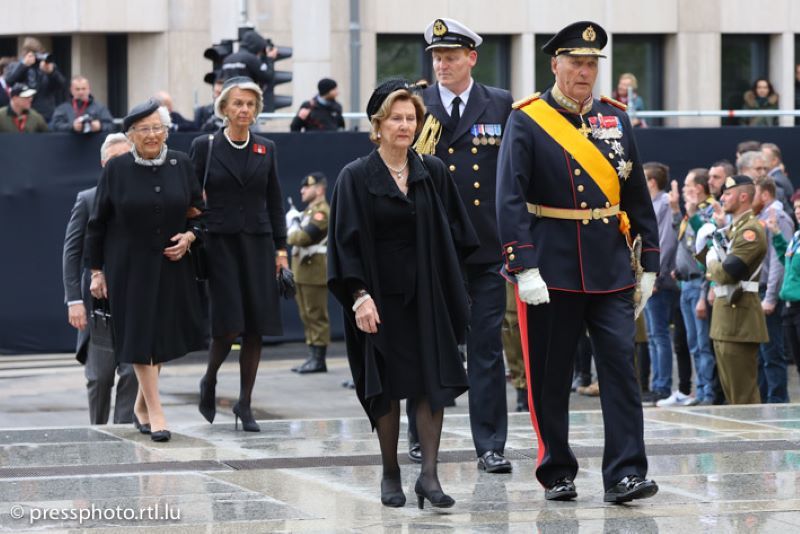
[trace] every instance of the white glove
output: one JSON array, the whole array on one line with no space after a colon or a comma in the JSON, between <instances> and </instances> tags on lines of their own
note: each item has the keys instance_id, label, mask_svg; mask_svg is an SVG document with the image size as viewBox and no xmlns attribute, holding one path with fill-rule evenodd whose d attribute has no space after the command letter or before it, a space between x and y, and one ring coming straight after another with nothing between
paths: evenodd
<instances>
[{"instance_id":1,"label":"white glove","mask_svg":"<svg viewBox=\"0 0 800 534\"><path fill-rule=\"evenodd\" d=\"M712 247L710 248L705 257L706 265L709 269L712 264L716 264L721 263L716 249Z\"/></svg>"},{"instance_id":2,"label":"white glove","mask_svg":"<svg viewBox=\"0 0 800 534\"><path fill-rule=\"evenodd\" d=\"M297 209L292 208L285 213L285 218L287 229L291 228L293 225L298 224L299 226L300 219L302 215Z\"/></svg>"},{"instance_id":3,"label":"white glove","mask_svg":"<svg viewBox=\"0 0 800 534\"><path fill-rule=\"evenodd\" d=\"M545 303L549 303L549 293L546 285L539 272L539 268L533 268L522 271L517 277L519 296L522 301L530 305L537 305Z\"/></svg>"},{"instance_id":4,"label":"white glove","mask_svg":"<svg viewBox=\"0 0 800 534\"><path fill-rule=\"evenodd\" d=\"M635 308L635 319L639 317L647 302L652 295L657 275L653 272L644 272L641 278L639 288L641 297L639 302Z\"/></svg>"},{"instance_id":5,"label":"white glove","mask_svg":"<svg viewBox=\"0 0 800 534\"><path fill-rule=\"evenodd\" d=\"M709 222L710 223L706 223L699 228L696 234L695 247L695 252L699 254L707 245L708 240L717 228L714 224Z\"/></svg>"}]
</instances>

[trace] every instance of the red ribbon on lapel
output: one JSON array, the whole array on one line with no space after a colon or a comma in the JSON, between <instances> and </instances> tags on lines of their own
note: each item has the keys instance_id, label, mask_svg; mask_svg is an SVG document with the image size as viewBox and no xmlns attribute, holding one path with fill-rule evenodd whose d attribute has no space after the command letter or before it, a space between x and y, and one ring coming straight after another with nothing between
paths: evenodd
<instances>
[{"instance_id":1,"label":"red ribbon on lapel","mask_svg":"<svg viewBox=\"0 0 800 534\"><path fill-rule=\"evenodd\" d=\"M267 152L266 146L260 144L254 143L253 146L253 152L261 155L265 155Z\"/></svg>"}]
</instances>

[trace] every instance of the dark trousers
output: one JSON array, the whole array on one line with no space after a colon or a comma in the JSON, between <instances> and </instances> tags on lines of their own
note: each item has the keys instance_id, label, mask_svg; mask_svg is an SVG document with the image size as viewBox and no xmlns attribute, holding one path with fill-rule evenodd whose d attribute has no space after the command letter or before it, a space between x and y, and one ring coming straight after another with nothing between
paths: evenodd
<instances>
[{"instance_id":1,"label":"dark trousers","mask_svg":"<svg viewBox=\"0 0 800 534\"><path fill-rule=\"evenodd\" d=\"M133 409L138 389L138 382L131 364L117 364L115 356L112 352L100 349L89 342L84 372L87 382L87 390L89 405L90 424L103 425L108 423L110 412L112 391L115 383L115 371L118 375L114 412L113 423L118 424L133 422Z\"/></svg>"},{"instance_id":2,"label":"dark trousers","mask_svg":"<svg viewBox=\"0 0 800 534\"><path fill-rule=\"evenodd\" d=\"M584 326L583 331L579 337L575 355L575 376L581 376L591 378L591 371L592 349L590 340Z\"/></svg>"},{"instance_id":3,"label":"dark trousers","mask_svg":"<svg viewBox=\"0 0 800 534\"><path fill-rule=\"evenodd\" d=\"M674 326L673 335L673 347L675 352L679 379L678 386L678 390L685 395L690 395L692 391L692 369L691 356L687 339L687 334L682 312L680 305L680 299L676 297L673 313L673 322Z\"/></svg>"},{"instance_id":4,"label":"dark trousers","mask_svg":"<svg viewBox=\"0 0 800 534\"><path fill-rule=\"evenodd\" d=\"M524 325L523 344L528 373L529 393L532 399L531 419L539 440L536 477L545 487L562 477L574 478L578 469L577 461L568 443L570 386L574 359L563 356L574 353L584 322L591 337L599 383L605 431L605 444L602 467L604 485L607 489L624 477L630 475L646 476L647 466L643 436L643 419L640 393L633 366L634 328L632 289L608 294L587 294L552 291L549 304L534 306L521 304L519 312L520 326Z\"/></svg>"},{"instance_id":5,"label":"dark trousers","mask_svg":"<svg viewBox=\"0 0 800 534\"><path fill-rule=\"evenodd\" d=\"M786 345L787 355L790 362L793 361L800 373L800 302L794 301L789 303L790 307L784 306L782 313L782 321L784 338Z\"/></svg>"},{"instance_id":6,"label":"dark trousers","mask_svg":"<svg viewBox=\"0 0 800 534\"><path fill-rule=\"evenodd\" d=\"M758 356L758 384L762 403L789 403L787 380L787 363L785 356L781 311L785 306L783 301L777 300L776 307L773 313L765 316L769 339L768 342L760 344ZM759 295L763 302L766 291L760 291Z\"/></svg>"},{"instance_id":7,"label":"dark trousers","mask_svg":"<svg viewBox=\"0 0 800 534\"><path fill-rule=\"evenodd\" d=\"M505 368L503 359L501 331L506 302L505 280L499 273L501 267L500 263L467 265L466 270L469 294L471 301L470 329L467 336L467 371L469 383L469 412L472 435L477 455L481 456L491 450L503 453L507 435L507 414ZM418 442L415 421L416 405L410 399L406 404L409 442Z\"/></svg>"}]
</instances>

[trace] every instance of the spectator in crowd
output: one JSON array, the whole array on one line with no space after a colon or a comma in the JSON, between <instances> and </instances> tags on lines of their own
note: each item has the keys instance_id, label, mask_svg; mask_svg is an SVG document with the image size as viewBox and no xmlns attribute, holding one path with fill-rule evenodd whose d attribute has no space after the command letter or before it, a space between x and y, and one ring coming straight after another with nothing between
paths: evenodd
<instances>
[{"instance_id":1,"label":"spectator in crowd","mask_svg":"<svg viewBox=\"0 0 800 534\"><path fill-rule=\"evenodd\" d=\"M194 120L195 129L205 132L214 132L220 129L223 125L223 120L216 116L214 112L214 101L218 98L223 86L222 71L216 71L213 73L214 79L212 94L212 102L204 106L199 106L195 109Z\"/></svg>"},{"instance_id":2,"label":"spectator in crowd","mask_svg":"<svg viewBox=\"0 0 800 534\"><path fill-rule=\"evenodd\" d=\"M250 78L263 89L274 80L274 61L278 54L278 49L270 44L264 37L254 30L250 30L243 35L238 51L228 56L223 60L222 71L222 77L226 80L230 78L244 76Z\"/></svg>"},{"instance_id":3,"label":"spectator in crowd","mask_svg":"<svg viewBox=\"0 0 800 534\"><path fill-rule=\"evenodd\" d=\"M0 108L8 106L10 99L10 86L6 80L4 74L10 64L14 62L16 58L10 57L0 57Z\"/></svg>"},{"instance_id":4,"label":"spectator in crowd","mask_svg":"<svg viewBox=\"0 0 800 534\"><path fill-rule=\"evenodd\" d=\"M650 393L642 397L643 402L652 404L671 396L673 351L669 330L674 302L677 297L677 286L671 275L674 269L677 247L677 237L672 225L672 215L666 190L669 180L669 170L666 165L656 162L644 163L644 170L658 225L659 234L660 266L653 293L644 310L648 333L649 349L653 372Z\"/></svg>"},{"instance_id":5,"label":"spectator in crowd","mask_svg":"<svg viewBox=\"0 0 800 534\"><path fill-rule=\"evenodd\" d=\"M769 340L759 346L759 357L758 380L762 403L784 403L789 402L787 386L787 367L785 356L780 313L784 305L779 296L784 274L784 267L777 255L774 247L769 246L759 274L759 295L766 320ZM772 178L766 176L757 180L752 210L765 225L770 217L775 217L781 232L788 242L794 231L794 225L790 216L784 211L782 203L776 199L776 186ZM767 235L768 242L772 243L772 232L768 230Z\"/></svg>"},{"instance_id":6,"label":"spectator in crowd","mask_svg":"<svg viewBox=\"0 0 800 534\"><path fill-rule=\"evenodd\" d=\"M76 359L84 365L89 405L90 424L102 425L107 423L110 415L111 398L115 371L118 375L113 420L114 424L133 423L133 409L139 387L132 365L127 363L117 363L113 353L108 353L89 341L95 322L87 319L87 311L92 309L91 297L89 293L90 277L86 264L88 258L87 235L86 229L91 209L94 203L97 188L93 187L78 193L67 227L63 251L63 281L70 325L78 330ZM105 167L108 161L130 151L130 142L123 133L115 133L107 136L100 150L101 166ZM149 426L140 425L140 429L147 433Z\"/></svg>"},{"instance_id":7,"label":"spectator in crowd","mask_svg":"<svg viewBox=\"0 0 800 534\"><path fill-rule=\"evenodd\" d=\"M117 362L133 364L140 388L133 411L141 425L150 424L152 441L167 441L171 438L159 396L158 381L161 364L201 348L203 344L201 307L192 263L186 255L197 235L202 204L202 195L190 159L182 152L169 150L165 143L169 128L169 113L152 98L131 110L123 121L123 129L134 144L129 153L111 160L101 175L88 228L92 296L108 299L111 310Z\"/></svg>"},{"instance_id":8,"label":"spectator in crowd","mask_svg":"<svg viewBox=\"0 0 800 534\"><path fill-rule=\"evenodd\" d=\"M758 78L753 84L752 88L743 94L744 109L753 110L777 110L779 98L770 81L765 78ZM772 126L777 125L778 121L776 116L758 116L744 119L745 123L750 126Z\"/></svg>"},{"instance_id":9,"label":"spectator in crowd","mask_svg":"<svg viewBox=\"0 0 800 534\"><path fill-rule=\"evenodd\" d=\"M769 170L767 175L774 180L777 190L776 198L782 201L786 213L791 215L793 210L790 200L794 192L794 186L786 174L783 163L781 150L775 143L763 143L761 146L762 155Z\"/></svg>"},{"instance_id":10,"label":"spectator in crowd","mask_svg":"<svg viewBox=\"0 0 800 534\"><path fill-rule=\"evenodd\" d=\"M612 97L627 106L627 112L631 117L631 124L635 127L646 127L646 121L635 116L637 112L645 110L645 105L643 99L638 93L638 82L636 76L631 73L622 73L619 78L616 90L612 93Z\"/></svg>"},{"instance_id":11,"label":"spectator in crowd","mask_svg":"<svg viewBox=\"0 0 800 534\"><path fill-rule=\"evenodd\" d=\"M746 152L753 151L761 151L761 142L754 140L745 140L737 144L736 152L736 156L735 160L738 160L741 155Z\"/></svg>"},{"instance_id":12,"label":"spectator in crowd","mask_svg":"<svg viewBox=\"0 0 800 534\"><path fill-rule=\"evenodd\" d=\"M48 128L45 119L36 111L32 108L32 104L36 91L21 83L17 83L12 86L10 93L10 102L8 106L0 109L0 132L19 133L32 133L47 132Z\"/></svg>"},{"instance_id":13,"label":"spectator in crowd","mask_svg":"<svg viewBox=\"0 0 800 534\"><path fill-rule=\"evenodd\" d=\"M170 131L185 132L197 131L196 123L185 118L178 112L174 110L173 101L172 97L165 91L160 91L156 93L154 98L163 106L168 110L171 122Z\"/></svg>"},{"instance_id":14,"label":"spectator in crowd","mask_svg":"<svg viewBox=\"0 0 800 534\"><path fill-rule=\"evenodd\" d=\"M338 87L335 81L329 78L323 78L318 83L318 94L310 100L303 102L289 128L294 132L305 131L334 131L344 129L345 125L342 115L342 106L336 99L338 95Z\"/></svg>"},{"instance_id":15,"label":"spectator in crowd","mask_svg":"<svg viewBox=\"0 0 800 534\"><path fill-rule=\"evenodd\" d=\"M379 85L368 100L367 115L371 125L370 138L379 148L346 166L339 175L332 197L329 236L329 288L343 308L348 357L359 400L378 434L382 461L381 502L388 507L402 507L406 502L397 454L400 423L400 399L415 398L417 430L422 449L422 468L414 488L420 509L426 498L434 507L449 508L456 502L442 491L437 472L438 453L445 407L468 389L468 381L458 349L466 334L469 317L468 297L462 274L463 259L478 246L478 241L455 185L442 161L432 156L418 156L410 147L422 126L425 110L421 98L411 92L405 80L393 79Z\"/></svg>"},{"instance_id":16,"label":"spectator in crowd","mask_svg":"<svg viewBox=\"0 0 800 534\"><path fill-rule=\"evenodd\" d=\"M722 189L727 177L732 176L737 173L735 167L728 160L720 160L712 164L709 169L708 188L711 195L718 201L721 197Z\"/></svg>"},{"instance_id":17,"label":"spectator in crowd","mask_svg":"<svg viewBox=\"0 0 800 534\"><path fill-rule=\"evenodd\" d=\"M95 132L110 132L113 128L113 118L107 107L96 101L91 93L91 89L89 81L85 76L77 75L72 78L70 85L71 99L59 105L55 110L50 126L53 131L62 132L90 133Z\"/></svg>"},{"instance_id":18,"label":"spectator in crowd","mask_svg":"<svg viewBox=\"0 0 800 534\"><path fill-rule=\"evenodd\" d=\"M767 175L768 168L764 159L761 150L745 152L738 157L736 164L738 173L744 175L749 176L754 182Z\"/></svg>"},{"instance_id":19,"label":"spectator in crowd","mask_svg":"<svg viewBox=\"0 0 800 534\"><path fill-rule=\"evenodd\" d=\"M304 212L293 209L286 213L288 244L292 246L292 270L295 276L296 288L295 296L301 320L304 325L306 343L309 348L309 357L303 364L291 369L300 374L327 372L326 359L327 347L330 343L330 326L328 312L327 269L327 239L330 208L326 199L327 178L322 172L313 172L303 178L300 189L302 200L306 205Z\"/></svg>"},{"instance_id":20,"label":"spectator in crowd","mask_svg":"<svg viewBox=\"0 0 800 534\"><path fill-rule=\"evenodd\" d=\"M796 254L800 246L800 229L794 233L791 240L787 241L778 222L778 211L773 211L767 217L767 227L772 235L772 244L775 249L776 256L784 265L784 277L779 296L784 303L782 314L783 332L786 346L800 373L800 255ZM796 219L800 220L800 192L793 194L792 201Z\"/></svg>"},{"instance_id":21,"label":"spectator in crowd","mask_svg":"<svg viewBox=\"0 0 800 534\"><path fill-rule=\"evenodd\" d=\"M63 94L66 87L66 79L52 60L52 55L46 52L38 39L31 37L26 37L21 48L20 59L17 63L9 66L5 74L6 81L11 85L22 83L35 90L36 94L33 103L33 109L42 115L46 122L50 121L56 105L63 101Z\"/></svg>"},{"instance_id":22,"label":"spectator in crowd","mask_svg":"<svg viewBox=\"0 0 800 534\"><path fill-rule=\"evenodd\" d=\"M262 336L282 335L282 328L276 272L288 268L287 239L283 201L278 175L275 142L250 133L250 128L263 108L263 95L260 87L248 77L228 78L215 102L215 114L224 120L225 128L211 140L206 136L199 136L191 145L190 154L195 166L198 183L204 184L208 212L207 227L208 286L211 314L211 341L206 372L200 383L199 411L209 423L213 422L216 412L215 390L218 371L230 352L234 340L241 336L242 344L239 355L240 387L238 402L232 407L237 423L240 418L245 432L259 432L260 428L252 414L251 400L262 351Z\"/></svg>"},{"instance_id":23,"label":"spectator in crowd","mask_svg":"<svg viewBox=\"0 0 800 534\"><path fill-rule=\"evenodd\" d=\"M765 230L752 212L752 202L755 195L755 186L749 176L740 175L726 178L721 204L714 204L714 220L718 227L725 226L724 237L730 244L724 248L715 238L710 247L703 250L700 257L707 267L709 279L715 284L710 334L714 344L720 381L728 404L751 404L761 402L757 382L759 344L769 341L765 319L758 295L757 273L767 251L767 243ZM726 226L728 214L733 218L732 223Z\"/></svg>"}]
</instances>

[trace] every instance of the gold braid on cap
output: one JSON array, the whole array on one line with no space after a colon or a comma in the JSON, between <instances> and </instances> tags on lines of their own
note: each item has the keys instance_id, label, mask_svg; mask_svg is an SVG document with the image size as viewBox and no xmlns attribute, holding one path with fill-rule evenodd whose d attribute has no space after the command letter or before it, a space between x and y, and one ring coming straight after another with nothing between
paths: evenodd
<instances>
[{"instance_id":1,"label":"gold braid on cap","mask_svg":"<svg viewBox=\"0 0 800 534\"><path fill-rule=\"evenodd\" d=\"M442 127L440 122L433 115L429 114L414 145L415 151L421 155L434 155L438 143L442 134Z\"/></svg>"}]
</instances>

